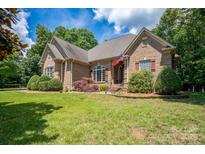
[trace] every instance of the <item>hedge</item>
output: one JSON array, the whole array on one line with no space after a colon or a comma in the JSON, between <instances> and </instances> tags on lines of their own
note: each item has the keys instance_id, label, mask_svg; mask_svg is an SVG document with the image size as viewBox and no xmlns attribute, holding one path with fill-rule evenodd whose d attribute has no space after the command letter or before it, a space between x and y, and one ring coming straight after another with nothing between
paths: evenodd
<instances>
[{"instance_id":1,"label":"hedge","mask_svg":"<svg viewBox=\"0 0 205 154\"><path fill-rule=\"evenodd\" d=\"M45 75L41 75L37 81L38 82L48 81L52 79L51 78Z\"/></svg>"},{"instance_id":2,"label":"hedge","mask_svg":"<svg viewBox=\"0 0 205 154\"><path fill-rule=\"evenodd\" d=\"M40 77L37 75L35 75L31 77L27 85L27 87L29 90L33 90L48 91L58 91L63 89L63 83L58 79L54 78L52 79L47 76L43 75Z\"/></svg>"},{"instance_id":3,"label":"hedge","mask_svg":"<svg viewBox=\"0 0 205 154\"><path fill-rule=\"evenodd\" d=\"M43 82L39 82L38 86L38 90L43 91L49 91L49 81L41 81Z\"/></svg>"},{"instance_id":4,"label":"hedge","mask_svg":"<svg viewBox=\"0 0 205 154\"><path fill-rule=\"evenodd\" d=\"M129 79L128 86L128 91L134 93L151 93L153 90L153 76L151 72L147 70L143 70L132 74L131 78Z\"/></svg>"},{"instance_id":5,"label":"hedge","mask_svg":"<svg viewBox=\"0 0 205 154\"><path fill-rule=\"evenodd\" d=\"M173 69L167 67L163 69L162 69L159 74L155 83L155 90L157 93L164 94L175 94L179 91L181 90L182 84L180 77L177 75Z\"/></svg>"},{"instance_id":6,"label":"hedge","mask_svg":"<svg viewBox=\"0 0 205 154\"><path fill-rule=\"evenodd\" d=\"M50 91L58 91L63 89L63 83L58 79L54 78L52 79L48 82L48 86Z\"/></svg>"},{"instance_id":7,"label":"hedge","mask_svg":"<svg viewBox=\"0 0 205 154\"><path fill-rule=\"evenodd\" d=\"M34 83L36 83L39 78L39 76L37 75L35 75L31 77L27 84L27 89L32 90L33 88L31 88L33 82ZM33 84L33 86L37 86L34 84ZM36 88L34 88L34 89L35 89Z\"/></svg>"}]
</instances>

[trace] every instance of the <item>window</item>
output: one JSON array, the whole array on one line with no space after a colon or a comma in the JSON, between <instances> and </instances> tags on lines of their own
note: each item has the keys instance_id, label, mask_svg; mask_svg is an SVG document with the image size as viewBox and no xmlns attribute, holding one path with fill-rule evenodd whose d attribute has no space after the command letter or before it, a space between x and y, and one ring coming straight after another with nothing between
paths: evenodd
<instances>
[{"instance_id":1,"label":"window","mask_svg":"<svg viewBox=\"0 0 205 154\"><path fill-rule=\"evenodd\" d=\"M98 82L106 81L105 80L105 67L102 65L98 65L94 67L93 70L93 80L97 81Z\"/></svg>"},{"instance_id":2,"label":"window","mask_svg":"<svg viewBox=\"0 0 205 154\"><path fill-rule=\"evenodd\" d=\"M151 68L151 64L150 60L142 60L142 62L141 60L139 64L140 70L150 70Z\"/></svg>"},{"instance_id":3,"label":"window","mask_svg":"<svg viewBox=\"0 0 205 154\"><path fill-rule=\"evenodd\" d=\"M47 76L52 77L52 67L48 67L47 70Z\"/></svg>"}]
</instances>

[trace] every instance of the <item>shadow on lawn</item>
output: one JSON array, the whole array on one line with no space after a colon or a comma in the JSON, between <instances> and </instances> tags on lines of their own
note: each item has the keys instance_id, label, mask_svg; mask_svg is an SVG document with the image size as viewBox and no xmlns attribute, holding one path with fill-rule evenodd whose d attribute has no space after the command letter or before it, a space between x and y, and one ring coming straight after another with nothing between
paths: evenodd
<instances>
[{"instance_id":1,"label":"shadow on lawn","mask_svg":"<svg viewBox=\"0 0 205 154\"><path fill-rule=\"evenodd\" d=\"M38 103L34 102L25 103L17 104L13 104L13 102L0 102L0 144L38 144L43 142L47 142L57 138L58 134L56 134L52 136L48 136L43 133L44 129L48 127L47 121L42 117L44 116L51 113L56 110L58 110L62 107L56 107L45 102Z\"/></svg>"},{"instance_id":2,"label":"shadow on lawn","mask_svg":"<svg viewBox=\"0 0 205 154\"><path fill-rule=\"evenodd\" d=\"M181 99L162 99L168 102L171 102L184 103L196 105L200 105L205 106L205 93L189 93L189 97L191 98Z\"/></svg>"}]
</instances>

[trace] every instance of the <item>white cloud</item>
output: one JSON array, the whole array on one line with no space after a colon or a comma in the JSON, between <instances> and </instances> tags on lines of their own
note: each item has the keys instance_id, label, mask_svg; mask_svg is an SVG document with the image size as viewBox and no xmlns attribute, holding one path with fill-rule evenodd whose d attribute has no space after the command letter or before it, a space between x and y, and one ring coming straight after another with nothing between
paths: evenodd
<instances>
[{"instance_id":1,"label":"white cloud","mask_svg":"<svg viewBox=\"0 0 205 154\"><path fill-rule=\"evenodd\" d=\"M31 38L30 39L28 35L29 31L28 32L29 27L27 21L28 16L29 18L29 13L26 12L22 10L22 11L17 14L17 18L20 20L16 23L18 24L13 24L12 27L13 28L15 33L19 36L22 42L28 44L28 48L30 48L33 43L34 43Z\"/></svg>"},{"instance_id":2,"label":"white cloud","mask_svg":"<svg viewBox=\"0 0 205 154\"><path fill-rule=\"evenodd\" d=\"M137 29L138 28L134 27L130 29L129 33L136 34L137 34Z\"/></svg>"},{"instance_id":3,"label":"white cloud","mask_svg":"<svg viewBox=\"0 0 205 154\"><path fill-rule=\"evenodd\" d=\"M93 11L95 14L94 19L96 20L100 20L104 19L108 21L109 24L114 24L114 28L116 33L120 33L121 30L125 28L127 28L130 32L135 33L141 29L143 27L152 28L158 24L159 20L161 15L165 9L158 9L146 8L124 9L117 8L113 9L101 8L99 9L94 9Z\"/></svg>"}]
</instances>

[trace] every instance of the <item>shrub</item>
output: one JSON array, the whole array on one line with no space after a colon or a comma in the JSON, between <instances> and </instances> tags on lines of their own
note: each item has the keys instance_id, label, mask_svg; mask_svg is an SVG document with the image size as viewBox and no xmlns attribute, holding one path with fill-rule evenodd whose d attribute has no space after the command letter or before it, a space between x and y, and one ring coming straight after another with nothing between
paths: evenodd
<instances>
[{"instance_id":1,"label":"shrub","mask_svg":"<svg viewBox=\"0 0 205 154\"><path fill-rule=\"evenodd\" d=\"M48 81L52 79L51 78L45 75L41 75L37 81L38 82Z\"/></svg>"},{"instance_id":2,"label":"shrub","mask_svg":"<svg viewBox=\"0 0 205 154\"><path fill-rule=\"evenodd\" d=\"M49 91L49 82L51 81L41 81L43 82L39 82L38 85L38 90L43 91Z\"/></svg>"},{"instance_id":3,"label":"shrub","mask_svg":"<svg viewBox=\"0 0 205 154\"><path fill-rule=\"evenodd\" d=\"M49 81L48 82L48 86L50 91L58 91L63 89L63 83L58 79L54 78Z\"/></svg>"},{"instance_id":4,"label":"shrub","mask_svg":"<svg viewBox=\"0 0 205 154\"><path fill-rule=\"evenodd\" d=\"M30 90L38 90L38 83L37 82L33 82L32 84L31 82L31 86Z\"/></svg>"},{"instance_id":5,"label":"shrub","mask_svg":"<svg viewBox=\"0 0 205 154\"><path fill-rule=\"evenodd\" d=\"M181 90L182 85L181 80L178 75L177 75L173 69L167 67L167 68L162 69L157 78L155 85L155 90L157 93L164 94L175 94L179 91Z\"/></svg>"},{"instance_id":6,"label":"shrub","mask_svg":"<svg viewBox=\"0 0 205 154\"><path fill-rule=\"evenodd\" d=\"M153 82L152 83L153 79L153 76L151 72L146 70L141 70L143 71L140 71L136 73L132 74L132 75L129 81L128 86L128 91L134 93L148 93L152 92Z\"/></svg>"},{"instance_id":7,"label":"shrub","mask_svg":"<svg viewBox=\"0 0 205 154\"><path fill-rule=\"evenodd\" d=\"M31 90L31 87L32 83L38 82L36 81L40 78L39 77L38 75L35 75L31 77L27 84L27 89ZM35 86L34 83L33 86Z\"/></svg>"},{"instance_id":8,"label":"shrub","mask_svg":"<svg viewBox=\"0 0 205 154\"><path fill-rule=\"evenodd\" d=\"M97 85L99 86L99 91L106 91L107 87L106 84L101 84Z\"/></svg>"},{"instance_id":9,"label":"shrub","mask_svg":"<svg viewBox=\"0 0 205 154\"><path fill-rule=\"evenodd\" d=\"M86 92L94 92L99 91L99 89L97 85L92 85L92 83L94 83L92 79L90 78L83 77L82 79L77 81L73 83L73 86L75 91Z\"/></svg>"}]
</instances>

